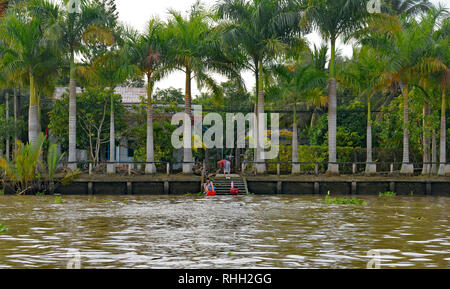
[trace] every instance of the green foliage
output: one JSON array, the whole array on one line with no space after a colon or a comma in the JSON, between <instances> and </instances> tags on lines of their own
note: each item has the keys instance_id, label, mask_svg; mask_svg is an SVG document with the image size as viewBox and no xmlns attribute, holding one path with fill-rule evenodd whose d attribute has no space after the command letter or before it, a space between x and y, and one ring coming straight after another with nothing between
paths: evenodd
<instances>
[{"instance_id":1,"label":"green foliage","mask_svg":"<svg viewBox=\"0 0 450 289\"><path fill-rule=\"evenodd\" d=\"M21 126L20 124L15 126L14 121L10 114L10 116L7 122L5 115L5 105L1 104L0 107L0 140L6 140L4 139L10 138L8 139L13 139L15 133L18 133ZM0 149L4 149L4 142L2 141L0 143ZM11 115L11 110L10 113Z\"/></svg>"},{"instance_id":2,"label":"green foliage","mask_svg":"<svg viewBox=\"0 0 450 289\"><path fill-rule=\"evenodd\" d=\"M198 193L186 193L185 196L204 196L204 193L200 192Z\"/></svg>"},{"instance_id":3,"label":"green foliage","mask_svg":"<svg viewBox=\"0 0 450 289\"><path fill-rule=\"evenodd\" d=\"M43 133L40 133L35 143L29 144L31 143L24 144L20 141L18 141L16 151L13 160L9 161L4 158L0 158L0 168L4 170L6 178L12 182L13 187L17 189L18 194L25 194L28 192L36 193L53 192L54 188L54 179L56 167L61 158L58 155L55 145L50 145L47 155L47 163L41 162L41 157L44 153L43 146L45 139ZM68 173L61 181L62 183L66 184L80 173L79 169ZM40 190L44 186L44 191Z\"/></svg>"},{"instance_id":4,"label":"green foliage","mask_svg":"<svg viewBox=\"0 0 450 289\"><path fill-rule=\"evenodd\" d=\"M40 159L42 152L42 146L44 142L44 136L41 132L38 136L38 138L34 144L29 143L25 145L22 142L18 141L17 145L18 147L14 156L14 160L10 161L0 157L0 167L5 171L6 175L11 181L19 186L19 193L24 193L30 188L29 185L32 181L36 180L36 170L38 165L42 166Z\"/></svg>"},{"instance_id":5,"label":"green foliage","mask_svg":"<svg viewBox=\"0 0 450 289\"><path fill-rule=\"evenodd\" d=\"M337 137L336 135L337 146L346 147L365 147L366 127L367 125L365 113L350 112L356 110L361 111L365 111L366 109L361 103L357 101L349 105L339 107L337 119ZM312 128L309 133L310 141L311 145L328 145L328 114L323 114L315 127ZM339 113L339 109L347 111L344 113Z\"/></svg>"},{"instance_id":6,"label":"green foliage","mask_svg":"<svg viewBox=\"0 0 450 289\"><path fill-rule=\"evenodd\" d=\"M6 233L8 231L8 227L6 225L0 224L0 233Z\"/></svg>"},{"instance_id":7,"label":"green foliage","mask_svg":"<svg viewBox=\"0 0 450 289\"><path fill-rule=\"evenodd\" d=\"M380 197L392 197L397 195L395 194L397 193L393 192L388 191L388 192L381 193L380 191L379 196Z\"/></svg>"},{"instance_id":8,"label":"green foliage","mask_svg":"<svg viewBox=\"0 0 450 289\"><path fill-rule=\"evenodd\" d=\"M51 144L48 149L47 157L47 161L48 177L50 181L53 181L57 165L58 165L61 160L63 156L64 155L59 153L57 144Z\"/></svg>"},{"instance_id":9,"label":"green foliage","mask_svg":"<svg viewBox=\"0 0 450 289\"><path fill-rule=\"evenodd\" d=\"M113 90L108 89L88 87L81 93L77 94L77 147L81 149L88 149L91 160L98 160L101 146L109 142L110 110L111 98L114 102L115 129L117 137L125 133L127 126L127 122L125 118L126 111L119 94L115 94ZM67 149L68 137L67 120L69 116L68 104L69 102L69 97L68 93L64 93L60 100L55 101L54 107L50 113L50 122L49 127L52 131L53 135L57 137L64 149Z\"/></svg>"},{"instance_id":10,"label":"green foliage","mask_svg":"<svg viewBox=\"0 0 450 289\"><path fill-rule=\"evenodd\" d=\"M374 125L378 131L376 137L381 148L388 148L397 151L402 151L403 141L403 101L402 96L398 96L387 106L383 107L382 110L381 116L375 120ZM421 105L417 106L413 103L410 107L408 129L409 127L409 144L412 158L417 160L421 156L422 142L421 136L422 134L422 123L421 112L417 112L417 110L422 110Z\"/></svg>"},{"instance_id":11,"label":"green foliage","mask_svg":"<svg viewBox=\"0 0 450 289\"><path fill-rule=\"evenodd\" d=\"M348 199L350 198L331 198L330 196L330 192L328 192L326 197L324 201L323 200L323 204L335 204L354 205L367 205L367 203L366 201L354 198Z\"/></svg>"},{"instance_id":12,"label":"green foliage","mask_svg":"<svg viewBox=\"0 0 450 289\"><path fill-rule=\"evenodd\" d=\"M56 204L62 204L64 201L61 196L56 196L53 198L48 200L48 202Z\"/></svg>"},{"instance_id":13,"label":"green foliage","mask_svg":"<svg viewBox=\"0 0 450 289\"><path fill-rule=\"evenodd\" d=\"M173 97L167 95L168 91L166 91L164 96L160 98L158 102L153 101L153 109L154 115L163 115L163 118L153 122L154 140L154 156L156 162L163 161L171 161L175 150L171 143L171 135L176 126L171 125L171 120L165 116L181 111L183 108L178 107L176 102L172 102ZM147 113L147 105L144 99L142 99L140 105L134 105L133 108L134 113L130 115L131 123L137 125L131 125L130 128L129 136L134 138L135 141L132 148L134 148L134 160L139 161L146 161L146 143L147 129L146 125Z\"/></svg>"}]
</instances>

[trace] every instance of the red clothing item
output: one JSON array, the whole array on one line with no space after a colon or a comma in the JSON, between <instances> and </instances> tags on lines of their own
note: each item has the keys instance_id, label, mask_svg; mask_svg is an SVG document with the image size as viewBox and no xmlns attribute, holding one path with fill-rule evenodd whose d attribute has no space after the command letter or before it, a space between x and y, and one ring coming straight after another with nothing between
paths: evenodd
<instances>
[{"instance_id":1,"label":"red clothing item","mask_svg":"<svg viewBox=\"0 0 450 289\"><path fill-rule=\"evenodd\" d=\"M220 168L223 168L226 162L226 160L222 160L217 162L220 166Z\"/></svg>"}]
</instances>

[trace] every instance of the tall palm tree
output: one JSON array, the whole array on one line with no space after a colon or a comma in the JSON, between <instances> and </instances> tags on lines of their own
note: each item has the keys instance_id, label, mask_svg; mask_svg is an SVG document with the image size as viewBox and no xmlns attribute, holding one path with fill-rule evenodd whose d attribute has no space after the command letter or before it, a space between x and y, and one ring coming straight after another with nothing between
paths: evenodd
<instances>
[{"instance_id":1,"label":"tall palm tree","mask_svg":"<svg viewBox=\"0 0 450 289\"><path fill-rule=\"evenodd\" d=\"M29 142L36 142L40 128L39 120L40 102L40 95L50 84L53 80L59 64L59 55L53 40L48 37L47 30L48 24L54 22L58 13L58 8L52 2L44 0L31 0L25 6L15 7L10 7L6 15L2 20L0 27L4 45L0 45L0 53L3 59L2 64L7 71L14 73L23 85L28 83L30 92L28 129L28 136ZM39 7L40 13L35 13L36 7Z\"/></svg>"},{"instance_id":2,"label":"tall palm tree","mask_svg":"<svg viewBox=\"0 0 450 289\"><path fill-rule=\"evenodd\" d=\"M403 116L403 158L402 162L401 173L406 174L413 174L414 168L409 157L409 130L408 126L409 110L409 92L412 85L417 84L424 75L440 71L443 69L442 63L432 56L432 50L429 45L435 25L445 9L440 9L434 17L433 22L429 25L420 25L426 22L418 23L415 19L401 18L401 30L390 33L378 33L364 39L363 42L375 48L385 58L383 62L386 64L384 70L391 83L399 83L403 98L403 107L404 111Z\"/></svg>"},{"instance_id":3,"label":"tall palm tree","mask_svg":"<svg viewBox=\"0 0 450 289\"><path fill-rule=\"evenodd\" d=\"M59 41L63 51L65 52L67 60L69 64L69 143L68 160L70 168L75 169L76 167L76 105L76 69L77 65L75 61L75 56L83 50L84 46L84 39L86 35L96 33L100 35L102 31L98 26L105 22L102 18L103 13L102 6L95 2L88 0L79 0L79 9L76 13L67 9L62 10L57 24L54 26L55 36ZM69 3L74 3L69 0L62 0L62 3L66 8Z\"/></svg>"},{"instance_id":4,"label":"tall palm tree","mask_svg":"<svg viewBox=\"0 0 450 289\"><path fill-rule=\"evenodd\" d=\"M372 174L376 172L376 165L373 161L372 152L372 115L371 108L372 98L376 92L384 88L385 84L383 72L384 67L383 60L376 52L376 51L365 46L358 50L354 50L352 60L341 66L338 68L340 69L338 78L344 86L350 89L359 97L365 99L367 106L367 133L366 137L367 143L366 149L367 149L366 163L365 174Z\"/></svg>"},{"instance_id":5,"label":"tall palm tree","mask_svg":"<svg viewBox=\"0 0 450 289\"><path fill-rule=\"evenodd\" d=\"M264 105L263 68L278 56L286 51L289 43L293 42L299 32L298 25L300 21L300 13L292 1L266 0L222 0L218 5L218 13L220 18L224 20L222 24L224 45L229 46L235 46L239 48L243 55L242 62L245 66L245 68L253 72L255 77L256 104L255 113L259 116L264 113ZM262 157L264 146L259 140L263 140L263 136L258 137L257 133L264 133L256 129L255 165L257 173L265 173L266 167ZM258 120L256 126L258 129Z\"/></svg>"},{"instance_id":6,"label":"tall palm tree","mask_svg":"<svg viewBox=\"0 0 450 289\"><path fill-rule=\"evenodd\" d=\"M287 103L293 105L293 126L292 149L292 174L296 174L300 173L300 164L298 164L298 143L297 120L296 114L297 108L297 104L302 102L308 105L312 105L317 107L324 106L327 100L326 96L324 96L322 88L325 85L326 73L323 71L315 69L313 64L308 62L304 59L299 59L285 65L277 65L272 69L275 74L276 80L273 86L269 87L270 93L278 96L283 103Z\"/></svg>"},{"instance_id":7,"label":"tall palm tree","mask_svg":"<svg viewBox=\"0 0 450 289\"><path fill-rule=\"evenodd\" d=\"M136 66L139 71L139 73L145 75L147 82L147 128L146 151L146 163L145 172L148 174L152 174L156 173L156 167L153 162L155 161L154 154L153 116L152 100L152 96L155 83L168 71L168 67L164 61L164 54L163 56L164 45L161 33L166 29L165 24L156 18L154 18L149 21L145 34L129 33L127 44L125 48L131 62Z\"/></svg>"},{"instance_id":8,"label":"tall palm tree","mask_svg":"<svg viewBox=\"0 0 450 289\"><path fill-rule=\"evenodd\" d=\"M384 0L383 7L383 12L397 15L404 14L409 16L413 16L419 14L417 13L425 12L431 9L434 5L428 0Z\"/></svg>"},{"instance_id":9,"label":"tall palm tree","mask_svg":"<svg viewBox=\"0 0 450 289\"><path fill-rule=\"evenodd\" d=\"M319 31L323 39L330 43L331 54L329 64L329 85L328 114L328 140L329 154L328 173L339 173L339 167L337 163L336 140L337 102L336 94L337 90L335 69L336 49L336 42L339 37L350 35L360 28L363 22L367 17L366 1L356 0L304 0L302 4L306 7L303 16L303 25L307 27L311 26ZM342 40L347 40L346 37Z\"/></svg>"},{"instance_id":10,"label":"tall palm tree","mask_svg":"<svg viewBox=\"0 0 450 289\"><path fill-rule=\"evenodd\" d=\"M188 16L184 17L178 12L170 10L170 17L162 40L167 43L166 57L168 66L173 70L179 70L185 73L185 113L191 118L191 101L192 97L191 84L193 79L195 79L199 88L206 87L213 91L214 95L219 95L223 93L210 74L217 73L240 80L239 70L236 63L230 57L225 54L219 42L219 38L217 32L211 26L211 18L198 1L191 9ZM183 173L192 173L192 149L184 147L183 169ZM191 141L191 125L185 124L184 138Z\"/></svg>"}]
</instances>

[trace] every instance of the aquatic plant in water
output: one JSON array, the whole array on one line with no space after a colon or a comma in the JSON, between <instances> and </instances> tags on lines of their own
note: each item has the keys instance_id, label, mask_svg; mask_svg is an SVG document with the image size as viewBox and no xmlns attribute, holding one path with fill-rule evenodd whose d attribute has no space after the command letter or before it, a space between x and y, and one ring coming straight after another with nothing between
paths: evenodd
<instances>
[{"instance_id":1,"label":"aquatic plant in water","mask_svg":"<svg viewBox=\"0 0 450 289\"><path fill-rule=\"evenodd\" d=\"M0 233L4 233L8 231L8 227L6 225L0 224Z\"/></svg>"},{"instance_id":2,"label":"aquatic plant in water","mask_svg":"<svg viewBox=\"0 0 450 289\"><path fill-rule=\"evenodd\" d=\"M387 191L389 192L381 193L380 191L379 196L380 197L392 197L397 195L395 194L397 193L393 192Z\"/></svg>"},{"instance_id":3,"label":"aquatic plant in water","mask_svg":"<svg viewBox=\"0 0 450 289\"><path fill-rule=\"evenodd\" d=\"M54 198L46 199L45 200L46 202L56 204L60 204L64 203L64 201L61 196L55 196Z\"/></svg>"},{"instance_id":4,"label":"aquatic plant in water","mask_svg":"<svg viewBox=\"0 0 450 289\"><path fill-rule=\"evenodd\" d=\"M330 194L329 190L325 199L326 200L321 203L328 204L346 204L361 205L367 205L367 203L366 201L354 198L348 199L350 198L332 198L331 199Z\"/></svg>"},{"instance_id":5,"label":"aquatic plant in water","mask_svg":"<svg viewBox=\"0 0 450 289\"><path fill-rule=\"evenodd\" d=\"M186 193L185 196L204 196L204 193L200 192L198 193Z\"/></svg>"}]
</instances>

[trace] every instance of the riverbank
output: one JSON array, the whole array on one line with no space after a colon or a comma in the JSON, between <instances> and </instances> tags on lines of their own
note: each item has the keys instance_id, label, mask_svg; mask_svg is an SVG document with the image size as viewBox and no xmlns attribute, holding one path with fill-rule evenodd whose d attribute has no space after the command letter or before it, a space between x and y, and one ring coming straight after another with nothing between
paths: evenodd
<instances>
[{"instance_id":1,"label":"riverbank","mask_svg":"<svg viewBox=\"0 0 450 289\"><path fill-rule=\"evenodd\" d=\"M374 177L349 175L333 176L324 176L302 175L296 176L288 175L284 176L268 175L261 176L248 176L244 178L250 193L257 194L325 194L329 191L338 194L377 194L389 191L402 195L450 195L450 177L424 176L372 176ZM55 193L65 195L83 195L88 194L111 195L121 194L150 195L199 193L201 184L201 177L193 175L154 175L126 176L90 175L86 174L80 176L70 184L56 188ZM11 190L4 188L5 194L13 194Z\"/></svg>"}]
</instances>

